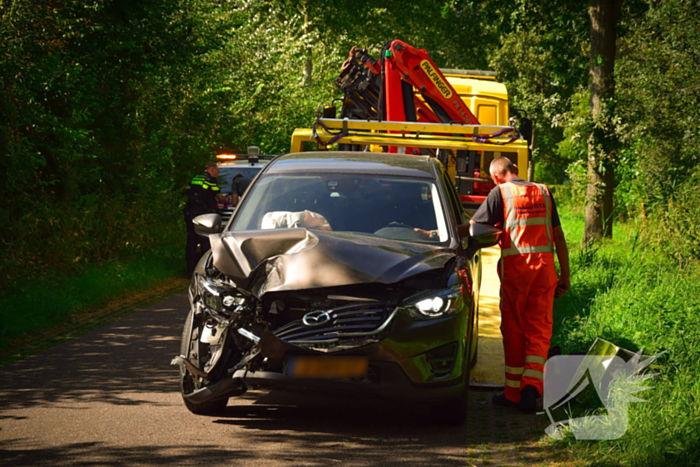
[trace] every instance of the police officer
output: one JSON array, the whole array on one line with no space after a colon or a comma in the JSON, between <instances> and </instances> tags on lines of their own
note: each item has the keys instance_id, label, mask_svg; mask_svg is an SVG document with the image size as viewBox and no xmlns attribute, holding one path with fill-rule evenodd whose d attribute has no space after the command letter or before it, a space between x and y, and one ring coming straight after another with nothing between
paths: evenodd
<instances>
[{"instance_id":1,"label":"police officer","mask_svg":"<svg viewBox=\"0 0 700 467\"><path fill-rule=\"evenodd\" d=\"M552 333L552 318L553 298L565 295L570 287L570 278L568 250L552 194L546 186L525 181L518 177L518 168L506 157L499 157L490 164L490 173L497 186L493 188L470 222L499 226L504 230L500 241L501 257L499 264L499 275L501 279L501 308L506 377L505 393L494 396L493 403L500 406L517 407L524 412L535 412L536 397L543 395L543 372L547 357ZM557 276L554 259L555 250L559 261L561 275ZM460 234L465 229L460 225Z\"/></svg>"},{"instance_id":2,"label":"police officer","mask_svg":"<svg viewBox=\"0 0 700 467\"><path fill-rule=\"evenodd\" d=\"M204 173L196 176L192 179L188 188L188 198L187 203L184 209L184 217L187 229L186 258L188 273L188 277L191 277L197 264L201 258L210 248L209 238L197 235L194 229L193 218L203 214L216 212L216 201L225 202L226 198L221 192L217 184L217 178L219 174L219 170L216 162L210 162L205 166Z\"/></svg>"}]
</instances>

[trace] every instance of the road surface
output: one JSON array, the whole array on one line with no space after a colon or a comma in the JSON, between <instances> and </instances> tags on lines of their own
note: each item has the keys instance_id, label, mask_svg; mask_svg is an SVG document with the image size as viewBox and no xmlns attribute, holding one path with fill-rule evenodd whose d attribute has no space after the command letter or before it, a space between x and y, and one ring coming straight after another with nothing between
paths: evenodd
<instances>
[{"instance_id":1,"label":"road surface","mask_svg":"<svg viewBox=\"0 0 700 467\"><path fill-rule=\"evenodd\" d=\"M398 405L390 401L342 398L326 394L255 390L230 401L226 410L215 416L195 416L187 411L178 392L178 369L168 365L178 351L182 323L187 312L187 295L180 294L89 333L0 369L0 466L46 466L261 465L358 466L427 465L529 465L552 460L552 450L539 441L547 424L543 416L524 415L515 410L491 406L492 391L472 391L470 395L470 418L466 425L458 428L443 426L432 420L428 409L419 405Z\"/></svg>"}]
</instances>

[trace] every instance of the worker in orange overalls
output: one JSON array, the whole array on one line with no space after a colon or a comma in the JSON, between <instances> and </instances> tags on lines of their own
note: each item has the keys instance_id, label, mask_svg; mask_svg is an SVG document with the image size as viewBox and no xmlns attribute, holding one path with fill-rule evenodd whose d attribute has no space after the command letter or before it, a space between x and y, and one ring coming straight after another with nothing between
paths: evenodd
<instances>
[{"instance_id":1,"label":"worker in orange overalls","mask_svg":"<svg viewBox=\"0 0 700 467\"><path fill-rule=\"evenodd\" d=\"M525 181L518 177L518 169L506 156L494 159L490 166L490 173L496 185L469 222L494 225L503 229L500 245L499 275L501 279L501 330L503 337L506 371L505 393L494 396L493 403L500 406L517 407L524 412L534 412L536 408L536 398L543 394L544 367L548 354L552 332L552 318L553 298L565 295L570 287L570 275L568 250L552 194L546 186ZM557 278L554 256L555 249L562 274Z\"/></svg>"}]
</instances>

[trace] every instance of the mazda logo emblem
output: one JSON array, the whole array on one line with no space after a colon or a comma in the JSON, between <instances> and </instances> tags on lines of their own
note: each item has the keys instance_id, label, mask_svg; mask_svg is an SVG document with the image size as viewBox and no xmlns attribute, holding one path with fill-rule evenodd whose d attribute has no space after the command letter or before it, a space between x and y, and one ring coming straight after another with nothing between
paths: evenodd
<instances>
[{"instance_id":1,"label":"mazda logo emblem","mask_svg":"<svg viewBox=\"0 0 700 467\"><path fill-rule=\"evenodd\" d=\"M331 316L329 312L325 311L315 311L308 313L303 317L302 321L304 325L311 327L319 326L327 323L331 321Z\"/></svg>"}]
</instances>

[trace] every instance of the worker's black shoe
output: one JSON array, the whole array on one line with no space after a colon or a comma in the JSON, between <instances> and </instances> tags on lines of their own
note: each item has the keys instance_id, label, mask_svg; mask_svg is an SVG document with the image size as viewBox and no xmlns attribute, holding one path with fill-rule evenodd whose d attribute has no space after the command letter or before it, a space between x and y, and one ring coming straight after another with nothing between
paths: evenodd
<instances>
[{"instance_id":1,"label":"worker's black shoe","mask_svg":"<svg viewBox=\"0 0 700 467\"><path fill-rule=\"evenodd\" d=\"M540 396L536 388L532 386L525 386L520 392L521 399L518 405L521 412L526 413L532 413L536 412L536 399Z\"/></svg>"},{"instance_id":2,"label":"worker's black shoe","mask_svg":"<svg viewBox=\"0 0 700 467\"><path fill-rule=\"evenodd\" d=\"M499 394L493 396L492 401L494 405L505 407L515 408L519 406L519 404L515 402L508 400L505 396L505 394Z\"/></svg>"},{"instance_id":3,"label":"worker's black shoe","mask_svg":"<svg viewBox=\"0 0 700 467\"><path fill-rule=\"evenodd\" d=\"M551 357L562 355L562 350L560 346L553 346L549 349L548 354L548 359L553 358Z\"/></svg>"}]
</instances>

